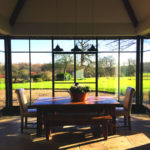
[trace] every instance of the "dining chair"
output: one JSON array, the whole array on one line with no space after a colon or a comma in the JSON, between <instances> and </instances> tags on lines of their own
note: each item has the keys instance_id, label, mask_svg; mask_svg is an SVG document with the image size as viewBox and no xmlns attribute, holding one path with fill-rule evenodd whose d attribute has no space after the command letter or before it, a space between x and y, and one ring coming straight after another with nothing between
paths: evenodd
<instances>
[{"instance_id":1,"label":"dining chair","mask_svg":"<svg viewBox=\"0 0 150 150\"><path fill-rule=\"evenodd\" d=\"M124 99L123 107L116 107L116 116L124 116L124 125L129 127L130 131L131 129L131 118L130 120L131 116L130 118L131 113L132 103L132 99L135 92L135 89L131 87L127 87L126 92ZM128 126L127 123L127 118L128 120Z\"/></svg>"},{"instance_id":2,"label":"dining chair","mask_svg":"<svg viewBox=\"0 0 150 150\"><path fill-rule=\"evenodd\" d=\"M20 88L15 91L15 92L17 95L20 107L21 122L21 133L23 133L23 129L25 128L29 128L27 127L28 121L28 117L37 117L37 110L35 109L29 109L28 106L27 97L26 99L25 90L22 88ZM25 118L25 122L24 121ZM25 125L23 124L25 123Z\"/></svg>"}]
</instances>

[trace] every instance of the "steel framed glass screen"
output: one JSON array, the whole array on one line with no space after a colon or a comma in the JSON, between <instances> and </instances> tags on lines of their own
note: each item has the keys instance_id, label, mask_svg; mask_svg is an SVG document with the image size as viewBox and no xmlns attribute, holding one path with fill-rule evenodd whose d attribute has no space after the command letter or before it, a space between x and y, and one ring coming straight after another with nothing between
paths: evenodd
<instances>
[{"instance_id":1,"label":"steel framed glass screen","mask_svg":"<svg viewBox=\"0 0 150 150\"><path fill-rule=\"evenodd\" d=\"M14 92L16 88L25 88L28 99L30 103L39 97L62 96L70 96L67 92L70 86L77 82L84 85L89 85L92 91L90 94L91 96L98 95L110 95L114 97L119 100L123 100L125 94L125 90L127 86L131 86L136 88L136 39L110 39L112 40L97 39L87 40L89 39L79 40L71 40L31 39L12 39L11 42L12 68L13 106L18 105L16 96ZM90 45L94 45L97 51L89 51ZM81 51L75 52L72 50L75 46L76 44ZM55 51L55 48L58 44L63 51Z\"/></svg>"},{"instance_id":2,"label":"steel framed glass screen","mask_svg":"<svg viewBox=\"0 0 150 150\"><path fill-rule=\"evenodd\" d=\"M143 105L150 109L150 39L144 39L143 44L143 75L142 73L143 77L143 82L142 80L143 85L142 83L143 89Z\"/></svg>"},{"instance_id":3,"label":"steel framed glass screen","mask_svg":"<svg viewBox=\"0 0 150 150\"><path fill-rule=\"evenodd\" d=\"M121 101L123 101L125 94L126 89L129 85L130 86L136 89L136 40L134 39L110 39L112 40L107 39L105 40L98 40L98 83L99 95L109 95ZM134 101L135 103L135 99L134 97Z\"/></svg>"},{"instance_id":4,"label":"steel framed glass screen","mask_svg":"<svg viewBox=\"0 0 150 150\"><path fill-rule=\"evenodd\" d=\"M5 94L6 90L5 92L5 50L4 43L4 39L0 39L0 110L5 107L5 103L6 99Z\"/></svg>"},{"instance_id":5,"label":"steel framed glass screen","mask_svg":"<svg viewBox=\"0 0 150 150\"><path fill-rule=\"evenodd\" d=\"M12 80L13 106L19 105L18 104L17 97L15 93L15 90L19 88L24 88L26 93L27 99L30 104L35 100L40 97L48 97L52 96L52 51L51 40L30 40L26 39L22 40L18 39L13 39L15 40L11 40L12 56Z\"/></svg>"}]
</instances>

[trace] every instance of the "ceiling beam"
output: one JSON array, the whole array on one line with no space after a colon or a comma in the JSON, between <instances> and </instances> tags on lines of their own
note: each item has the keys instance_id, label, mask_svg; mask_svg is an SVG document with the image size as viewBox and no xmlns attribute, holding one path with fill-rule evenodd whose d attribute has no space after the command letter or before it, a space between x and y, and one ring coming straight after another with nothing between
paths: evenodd
<instances>
[{"instance_id":1,"label":"ceiling beam","mask_svg":"<svg viewBox=\"0 0 150 150\"><path fill-rule=\"evenodd\" d=\"M4 17L0 15L0 35L10 35L11 33L11 27L8 22L8 21L9 20Z\"/></svg>"},{"instance_id":2,"label":"ceiling beam","mask_svg":"<svg viewBox=\"0 0 150 150\"><path fill-rule=\"evenodd\" d=\"M138 21L135 14L133 9L129 1L130 0L122 0L124 5L124 7L125 7L129 17L130 17L131 20L134 27L137 27L138 25Z\"/></svg>"},{"instance_id":3,"label":"ceiling beam","mask_svg":"<svg viewBox=\"0 0 150 150\"><path fill-rule=\"evenodd\" d=\"M137 34L140 35L145 35L150 34L150 17L147 18L139 23L138 27L137 28Z\"/></svg>"},{"instance_id":4,"label":"ceiling beam","mask_svg":"<svg viewBox=\"0 0 150 150\"><path fill-rule=\"evenodd\" d=\"M23 7L26 0L18 0L18 1L13 11L9 20L10 25L13 26L15 23L21 10Z\"/></svg>"}]
</instances>

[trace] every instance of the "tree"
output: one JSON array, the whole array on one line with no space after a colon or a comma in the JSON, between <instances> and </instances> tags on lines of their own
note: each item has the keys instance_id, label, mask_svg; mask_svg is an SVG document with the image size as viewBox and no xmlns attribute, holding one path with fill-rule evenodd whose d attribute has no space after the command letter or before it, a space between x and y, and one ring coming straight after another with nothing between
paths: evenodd
<instances>
[{"instance_id":1,"label":"tree","mask_svg":"<svg viewBox=\"0 0 150 150\"><path fill-rule=\"evenodd\" d=\"M130 58L128 60L127 75L128 76L134 76L136 71L136 61L134 59Z\"/></svg>"},{"instance_id":2,"label":"tree","mask_svg":"<svg viewBox=\"0 0 150 150\"><path fill-rule=\"evenodd\" d=\"M5 67L3 63L0 63L0 75L4 75L5 73Z\"/></svg>"},{"instance_id":3,"label":"tree","mask_svg":"<svg viewBox=\"0 0 150 150\"><path fill-rule=\"evenodd\" d=\"M85 78L94 77L95 77L95 63L90 63L92 64L88 64L85 68Z\"/></svg>"},{"instance_id":4,"label":"tree","mask_svg":"<svg viewBox=\"0 0 150 150\"><path fill-rule=\"evenodd\" d=\"M22 82L30 80L29 79L29 72L28 65L24 63L21 63L17 64L13 64L12 67L12 78L14 79L13 82Z\"/></svg>"},{"instance_id":5,"label":"tree","mask_svg":"<svg viewBox=\"0 0 150 150\"><path fill-rule=\"evenodd\" d=\"M52 79L52 72L50 71L45 71L41 73L41 77L43 81L51 81Z\"/></svg>"},{"instance_id":6,"label":"tree","mask_svg":"<svg viewBox=\"0 0 150 150\"><path fill-rule=\"evenodd\" d=\"M57 57L55 68L57 68L56 65L60 67L61 65L63 67L64 79L65 80L66 69L67 69L68 64L69 64L73 63L73 59L71 55L66 54L62 54L60 55L56 55L56 59ZM60 71L60 70L59 69L59 71Z\"/></svg>"},{"instance_id":7,"label":"tree","mask_svg":"<svg viewBox=\"0 0 150 150\"><path fill-rule=\"evenodd\" d=\"M90 48L91 44L89 44L89 41L91 40L77 40L76 43L83 53L84 52L86 51ZM82 52L81 56L81 60L80 58L81 63L81 67L82 65L83 67L85 62L89 64L92 63L91 59L89 58L93 55L89 54L83 54Z\"/></svg>"},{"instance_id":8,"label":"tree","mask_svg":"<svg viewBox=\"0 0 150 150\"><path fill-rule=\"evenodd\" d=\"M100 59L98 65L99 63L99 72L100 76L111 76L111 77L115 75L115 60L113 56L108 56L106 57L102 57L104 58Z\"/></svg>"},{"instance_id":9,"label":"tree","mask_svg":"<svg viewBox=\"0 0 150 150\"><path fill-rule=\"evenodd\" d=\"M92 56L94 56L93 54L89 54L81 53L81 58L80 56L79 61L77 57L77 68L79 69L83 69L84 71L84 77L94 77L95 75L95 57ZM87 50L91 47L92 43L91 45L90 40L76 40L76 43L81 50L83 52L89 51Z\"/></svg>"},{"instance_id":10,"label":"tree","mask_svg":"<svg viewBox=\"0 0 150 150\"><path fill-rule=\"evenodd\" d=\"M52 64L43 64L41 67L41 71L52 71Z\"/></svg>"},{"instance_id":11,"label":"tree","mask_svg":"<svg viewBox=\"0 0 150 150\"><path fill-rule=\"evenodd\" d=\"M98 62L98 72L100 77L106 76L105 75L105 73L104 62L102 58L100 58Z\"/></svg>"}]
</instances>

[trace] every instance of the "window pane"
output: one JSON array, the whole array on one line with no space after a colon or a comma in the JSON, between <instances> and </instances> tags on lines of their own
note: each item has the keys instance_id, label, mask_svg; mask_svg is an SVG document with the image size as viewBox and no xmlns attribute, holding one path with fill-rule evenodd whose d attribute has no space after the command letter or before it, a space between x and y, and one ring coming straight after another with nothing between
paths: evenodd
<instances>
[{"instance_id":1,"label":"window pane","mask_svg":"<svg viewBox=\"0 0 150 150\"><path fill-rule=\"evenodd\" d=\"M54 50L58 44L60 48L64 50L62 51L72 51L70 50L74 48L74 40L54 40Z\"/></svg>"},{"instance_id":2,"label":"window pane","mask_svg":"<svg viewBox=\"0 0 150 150\"><path fill-rule=\"evenodd\" d=\"M75 80L79 83L90 82L96 82L95 75L96 77L96 71L95 73L96 69L96 58L95 54L76 54L76 79L78 80Z\"/></svg>"},{"instance_id":3,"label":"window pane","mask_svg":"<svg viewBox=\"0 0 150 150\"><path fill-rule=\"evenodd\" d=\"M136 40L134 39L128 39L124 40L120 40L120 51L136 51Z\"/></svg>"},{"instance_id":4,"label":"window pane","mask_svg":"<svg viewBox=\"0 0 150 150\"><path fill-rule=\"evenodd\" d=\"M45 51L52 51L52 41L50 40L32 40L30 41L31 47L31 51L42 51L40 52Z\"/></svg>"},{"instance_id":5,"label":"window pane","mask_svg":"<svg viewBox=\"0 0 150 150\"><path fill-rule=\"evenodd\" d=\"M77 45L79 49L81 49L82 52L87 52L88 50L89 49L90 49L92 45L96 48L96 40L75 40L75 45Z\"/></svg>"},{"instance_id":6,"label":"window pane","mask_svg":"<svg viewBox=\"0 0 150 150\"><path fill-rule=\"evenodd\" d=\"M115 97L117 100L118 98L118 54L114 53L116 54L108 54L100 53L98 59L98 87L99 95L109 95Z\"/></svg>"},{"instance_id":7,"label":"window pane","mask_svg":"<svg viewBox=\"0 0 150 150\"><path fill-rule=\"evenodd\" d=\"M15 39L17 40L11 40L11 50L13 51L17 51L20 52L18 51L22 52L26 52L24 51L28 52L29 50L29 40L21 40Z\"/></svg>"},{"instance_id":8,"label":"window pane","mask_svg":"<svg viewBox=\"0 0 150 150\"><path fill-rule=\"evenodd\" d=\"M5 92L5 52L0 52L0 111L4 106L5 108L5 99L6 101ZM4 47L4 44L1 44L4 42L1 43L0 41L0 46L1 48Z\"/></svg>"},{"instance_id":9,"label":"window pane","mask_svg":"<svg viewBox=\"0 0 150 150\"><path fill-rule=\"evenodd\" d=\"M127 87L131 87L136 88L136 53L124 53L120 54L120 100L123 100L125 95L126 89ZM135 102L135 98L133 98L133 102Z\"/></svg>"},{"instance_id":10,"label":"window pane","mask_svg":"<svg viewBox=\"0 0 150 150\"><path fill-rule=\"evenodd\" d=\"M4 40L2 39L0 39L0 51L3 51L4 53Z\"/></svg>"},{"instance_id":11,"label":"window pane","mask_svg":"<svg viewBox=\"0 0 150 150\"><path fill-rule=\"evenodd\" d=\"M113 39L115 40L98 40L98 51L118 51L119 45L119 40L115 39L117 40Z\"/></svg>"},{"instance_id":12,"label":"window pane","mask_svg":"<svg viewBox=\"0 0 150 150\"><path fill-rule=\"evenodd\" d=\"M143 103L146 107L150 108L150 58L149 60L150 56L150 50L149 52L150 48L150 40L144 40L144 45L143 60Z\"/></svg>"},{"instance_id":13,"label":"window pane","mask_svg":"<svg viewBox=\"0 0 150 150\"><path fill-rule=\"evenodd\" d=\"M54 57L54 70L55 74L54 72L55 78L54 77L55 81L55 90L60 90L64 89L67 90L73 85L74 81L74 59L73 54L55 54ZM60 92L59 94L61 94Z\"/></svg>"},{"instance_id":14,"label":"window pane","mask_svg":"<svg viewBox=\"0 0 150 150\"><path fill-rule=\"evenodd\" d=\"M20 88L24 88L25 90L28 102L30 102L30 90L29 92L30 87L30 83L29 66L29 54L27 53L12 53L12 81L13 97L13 106L19 105L16 93L15 92L16 89Z\"/></svg>"},{"instance_id":15,"label":"window pane","mask_svg":"<svg viewBox=\"0 0 150 150\"><path fill-rule=\"evenodd\" d=\"M143 50L145 51L150 50L150 39L144 39L144 43Z\"/></svg>"},{"instance_id":16,"label":"window pane","mask_svg":"<svg viewBox=\"0 0 150 150\"><path fill-rule=\"evenodd\" d=\"M31 53L31 98L32 102L40 97L48 97L52 96L51 92L52 86L52 61L51 54L43 53Z\"/></svg>"}]
</instances>

